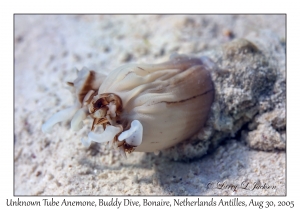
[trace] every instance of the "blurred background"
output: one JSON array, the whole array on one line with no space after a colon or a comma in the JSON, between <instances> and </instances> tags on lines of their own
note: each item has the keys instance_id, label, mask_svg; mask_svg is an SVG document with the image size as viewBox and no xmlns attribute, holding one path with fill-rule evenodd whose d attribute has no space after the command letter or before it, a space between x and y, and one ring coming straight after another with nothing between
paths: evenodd
<instances>
[{"instance_id":1,"label":"blurred background","mask_svg":"<svg viewBox=\"0 0 300 210\"><path fill-rule=\"evenodd\" d=\"M101 144L87 150L80 144L80 137L85 131L74 133L70 131L68 123L55 127L53 134L42 134L41 125L56 112L73 104L72 96L65 88L65 83L76 78L75 68L80 69L84 66L97 71L108 72L125 63L158 63L167 60L171 53L194 54L211 49L236 38L257 37L264 34L261 40L279 39L285 50L286 15L14 15L14 39L15 67L14 71L15 97L15 125L14 129L15 153L15 195L60 195L75 194L98 195L211 195L215 194L226 195L285 195L285 152L266 152L250 150L240 142L227 141L212 155L208 155L201 159L189 163L171 162L152 154L136 153L130 155L127 159L123 159L113 151L107 151ZM221 182L240 183L243 179L277 186L277 190L246 191L241 190L236 192L229 189L206 188L207 184ZM285 71L285 53L277 55L281 71ZM246 154L248 159L238 160L241 154Z\"/></svg>"}]
</instances>

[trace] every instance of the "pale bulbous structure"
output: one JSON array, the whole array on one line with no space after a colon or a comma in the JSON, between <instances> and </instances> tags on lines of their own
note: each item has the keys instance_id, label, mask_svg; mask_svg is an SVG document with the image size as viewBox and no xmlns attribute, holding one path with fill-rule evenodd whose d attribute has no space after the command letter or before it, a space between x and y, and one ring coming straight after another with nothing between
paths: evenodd
<instances>
[{"instance_id":1,"label":"pale bulbous structure","mask_svg":"<svg viewBox=\"0 0 300 210\"><path fill-rule=\"evenodd\" d=\"M169 61L159 64L130 64L122 66L110 72L108 76L96 72L83 69L78 73L78 77L72 82L67 83L71 86L72 91L75 95L76 101L73 106L65 110L59 112L52 117L43 125L42 130L46 132L50 131L51 127L58 122L72 119L71 122L71 127L74 131L81 129L83 120L89 116L93 119L92 127L87 139L82 139L82 143L86 146L90 145L92 141L100 143L109 141L111 145L119 149L122 153L135 151L148 152L156 152L171 147L180 142L189 138L201 130L208 118L210 109L214 99L214 86L210 74L213 63L209 58L205 57L197 58L181 55L172 55Z\"/></svg>"}]
</instances>

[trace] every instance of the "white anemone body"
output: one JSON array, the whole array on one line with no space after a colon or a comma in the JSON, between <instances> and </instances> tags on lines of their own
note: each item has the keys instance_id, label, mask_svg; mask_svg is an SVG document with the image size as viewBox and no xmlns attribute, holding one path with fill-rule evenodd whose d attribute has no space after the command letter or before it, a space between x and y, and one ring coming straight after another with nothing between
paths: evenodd
<instances>
[{"instance_id":1,"label":"white anemone body","mask_svg":"<svg viewBox=\"0 0 300 210\"><path fill-rule=\"evenodd\" d=\"M116 69L108 75L99 89L98 94L107 93L112 93L116 94L122 99L123 109L121 116L121 121L130 121L137 120L143 125L143 132L142 143L134 151L155 152L170 147L190 137L202 128L206 121L213 100L214 94L213 84L211 80L209 70L201 61L201 59L193 59L186 57L176 57L167 62L162 64L152 65L126 65Z\"/></svg>"},{"instance_id":2,"label":"white anemone body","mask_svg":"<svg viewBox=\"0 0 300 210\"><path fill-rule=\"evenodd\" d=\"M142 65L133 64L125 65L112 71L107 77L98 73L84 69L79 72L78 77L73 83L69 83L76 97L76 105L64 112L60 112L43 125L43 130L49 130L56 123L66 118L74 117L71 122L73 130L77 130L81 128L81 123L87 116L91 116L94 120L92 130L97 126L102 125L105 131L101 134L90 132L87 140L81 139L85 146L89 146L91 141L100 142L114 142L120 148L120 140L122 144L122 152L127 151L136 151L153 152L168 148L192 136L202 129L208 117L209 111L214 98L214 89L210 74L211 63L209 59L205 58L194 58L176 55L171 57L169 61L161 64L149 65L144 64ZM69 114L73 116L64 116Z\"/></svg>"}]
</instances>

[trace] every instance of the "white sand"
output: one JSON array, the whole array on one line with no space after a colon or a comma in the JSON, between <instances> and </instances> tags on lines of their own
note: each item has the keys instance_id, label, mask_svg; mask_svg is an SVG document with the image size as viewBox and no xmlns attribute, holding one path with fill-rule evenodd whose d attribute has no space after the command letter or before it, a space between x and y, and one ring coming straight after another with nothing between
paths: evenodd
<instances>
[{"instance_id":1,"label":"white sand","mask_svg":"<svg viewBox=\"0 0 300 210\"><path fill-rule=\"evenodd\" d=\"M80 69L84 66L99 71L108 72L126 62L141 62L148 63L165 61L172 52L191 54L228 42L228 31L232 31L235 37L245 37L263 28L272 31L285 41L285 16L137 16L38 16L15 16L15 195L184 195L286 195L285 183L286 153L282 151L265 152L251 149L238 139L227 140L215 152L189 163L172 161L153 154L136 153L130 154L126 160L114 151L105 149L105 145L95 144L89 149L85 149L80 142L81 135L87 135L88 129L83 129L77 133L71 132L69 123L56 125L51 134L42 134L41 125L56 112L73 104L73 100L68 90L64 89L66 81L71 81L77 77L73 67ZM265 189L245 190L240 187L243 181L249 182L248 189L256 182L260 185L276 186L276 189ZM217 182L224 184L221 189L217 189ZM231 185L240 185L235 191Z\"/></svg>"}]
</instances>

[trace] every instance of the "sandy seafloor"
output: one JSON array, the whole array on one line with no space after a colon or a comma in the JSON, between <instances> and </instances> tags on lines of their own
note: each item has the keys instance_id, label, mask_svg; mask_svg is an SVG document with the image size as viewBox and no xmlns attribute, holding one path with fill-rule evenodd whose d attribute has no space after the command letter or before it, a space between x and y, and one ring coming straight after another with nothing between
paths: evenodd
<instances>
[{"instance_id":1,"label":"sandy seafloor","mask_svg":"<svg viewBox=\"0 0 300 210\"><path fill-rule=\"evenodd\" d=\"M193 54L227 42L234 37L241 38L262 29L268 30L285 40L285 15L187 15L144 15L95 15L91 16L61 15L15 15L15 85L14 170L14 195L286 195L286 151L265 152L251 149L237 137L224 142L213 152L199 159L188 162L176 162L151 153L131 153L126 160L115 151L106 149L105 145L95 144L88 150L80 142L81 137L89 132L86 128L76 132L71 131L69 123L61 123L53 128L53 132L49 134L42 133L41 125L56 112L73 104L73 97L66 88L65 82L75 80L76 74L74 67L80 69L84 66L99 71L108 72L125 63L156 63L167 60L171 52ZM270 187L263 189L252 189L255 184ZM241 188L244 183L249 183L247 190Z\"/></svg>"}]
</instances>

